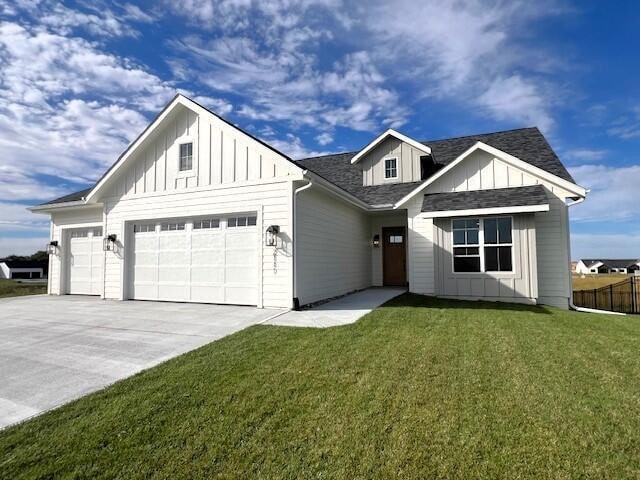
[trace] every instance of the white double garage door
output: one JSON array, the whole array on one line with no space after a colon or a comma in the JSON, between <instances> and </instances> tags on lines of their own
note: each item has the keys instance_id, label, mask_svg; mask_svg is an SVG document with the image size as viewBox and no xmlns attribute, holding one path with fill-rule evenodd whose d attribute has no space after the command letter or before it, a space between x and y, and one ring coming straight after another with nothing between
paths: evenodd
<instances>
[{"instance_id":1,"label":"white double garage door","mask_svg":"<svg viewBox=\"0 0 640 480\"><path fill-rule=\"evenodd\" d=\"M259 281L261 269L261 236L257 226L256 214L249 214L200 218L134 222L130 227L131 246L128 261L128 295L129 299L258 305Z\"/></svg>"}]
</instances>

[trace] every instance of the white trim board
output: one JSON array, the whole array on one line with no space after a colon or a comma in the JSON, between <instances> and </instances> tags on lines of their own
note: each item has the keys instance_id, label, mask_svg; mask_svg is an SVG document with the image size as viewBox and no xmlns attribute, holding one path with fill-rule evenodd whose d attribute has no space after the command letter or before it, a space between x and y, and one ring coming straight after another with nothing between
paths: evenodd
<instances>
[{"instance_id":1,"label":"white trim board","mask_svg":"<svg viewBox=\"0 0 640 480\"><path fill-rule=\"evenodd\" d=\"M357 153L351 160L351 164L357 163L365 155L387 138L387 137L392 136L399 140L408 144L415 148L428 154L431 154L431 148L415 140L392 129L389 129L377 137Z\"/></svg>"},{"instance_id":2,"label":"white trim board","mask_svg":"<svg viewBox=\"0 0 640 480\"><path fill-rule=\"evenodd\" d=\"M495 215L521 213L546 212L550 209L549 204L542 204L544 205L522 206L502 207L482 208L459 210L438 211L432 212L422 212L417 216L421 218L432 218L457 217L479 215Z\"/></svg>"},{"instance_id":3,"label":"white trim board","mask_svg":"<svg viewBox=\"0 0 640 480\"><path fill-rule=\"evenodd\" d=\"M412 198L434 182L448 173L472 153L478 150L482 150L511 165L533 175L541 178L583 198L586 197L587 191L586 189L576 184L563 179L540 168L536 167L513 156L503 151L479 141L478 141L454 160L439 171L404 197L394 205L394 209L399 208Z\"/></svg>"}]
</instances>

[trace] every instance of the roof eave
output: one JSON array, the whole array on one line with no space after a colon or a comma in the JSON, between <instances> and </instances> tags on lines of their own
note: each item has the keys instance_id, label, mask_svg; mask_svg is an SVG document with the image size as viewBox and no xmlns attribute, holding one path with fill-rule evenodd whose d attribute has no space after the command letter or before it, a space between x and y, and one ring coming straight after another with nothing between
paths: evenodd
<instances>
[{"instance_id":1,"label":"roof eave","mask_svg":"<svg viewBox=\"0 0 640 480\"><path fill-rule=\"evenodd\" d=\"M68 210L89 207L97 207L102 206L102 203L88 203L84 200L79 201L65 202L51 204L38 205L36 206L26 208L30 211L34 213L48 213L52 211L64 210Z\"/></svg>"}]
</instances>

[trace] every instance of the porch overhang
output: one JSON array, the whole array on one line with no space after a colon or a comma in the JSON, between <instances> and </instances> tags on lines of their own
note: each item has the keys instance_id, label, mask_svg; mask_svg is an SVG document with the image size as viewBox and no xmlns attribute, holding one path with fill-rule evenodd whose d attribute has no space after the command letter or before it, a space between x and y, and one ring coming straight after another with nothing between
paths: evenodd
<instances>
[{"instance_id":1,"label":"porch overhang","mask_svg":"<svg viewBox=\"0 0 640 480\"><path fill-rule=\"evenodd\" d=\"M545 189L542 185L527 186L485 190L436 193L424 195L420 217L425 218L457 217L475 215L487 215L544 212L549 211L549 201Z\"/></svg>"}]
</instances>

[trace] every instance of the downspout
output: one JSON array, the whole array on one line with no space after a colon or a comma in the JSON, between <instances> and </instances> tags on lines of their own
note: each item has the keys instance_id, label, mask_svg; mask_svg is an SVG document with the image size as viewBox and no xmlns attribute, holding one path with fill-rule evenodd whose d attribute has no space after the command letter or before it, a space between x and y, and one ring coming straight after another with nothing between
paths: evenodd
<instances>
[{"instance_id":1,"label":"downspout","mask_svg":"<svg viewBox=\"0 0 640 480\"><path fill-rule=\"evenodd\" d=\"M573 292L572 277L572 273L569 269L568 275L569 273L570 296L569 297L569 309L584 313L589 313L604 314L624 316L627 314L622 313L603 310L594 309L576 306L573 302ZM569 222L567 217L567 228L568 232L567 239L569 256L570 258L570 239ZM567 205L567 208L584 202L585 198L583 197ZM568 259L571 261L571 258Z\"/></svg>"},{"instance_id":2,"label":"downspout","mask_svg":"<svg viewBox=\"0 0 640 480\"><path fill-rule=\"evenodd\" d=\"M297 235L296 209L297 201L297 195L301 192L309 188L313 185L313 182L309 180L307 184L296 189L293 194L292 211L293 235L292 249L293 261L292 275L293 287L293 304L294 310L299 310L300 306L297 291L297 257L296 253ZM303 173L304 176L307 171L306 169Z\"/></svg>"}]
</instances>

